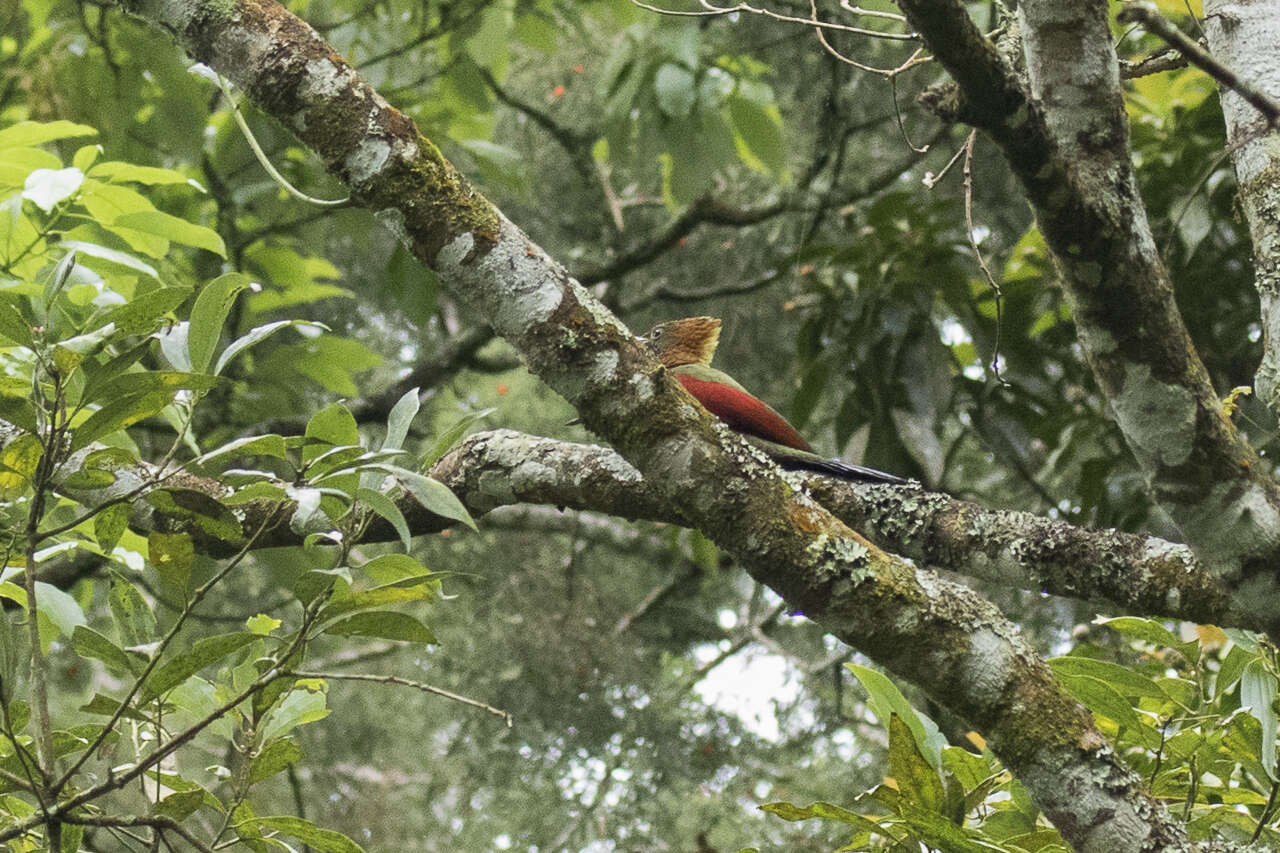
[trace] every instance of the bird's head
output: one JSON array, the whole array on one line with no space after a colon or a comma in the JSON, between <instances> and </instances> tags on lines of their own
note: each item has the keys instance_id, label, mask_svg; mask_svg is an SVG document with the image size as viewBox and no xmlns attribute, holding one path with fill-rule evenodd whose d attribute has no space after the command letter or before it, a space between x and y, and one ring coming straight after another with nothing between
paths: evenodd
<instances>
[{"instance_id":1,"label":"bird's head","mask_svg":"<svg viewBox=\"0 0 1280 853\"><path fill-rule=\"evenodd\" d=\"M666 368L672 368L690 364L709 366L718 344L721 326L720 319L704 316L698 316L669 321L657 325L642 338Z\"/></svg>"}]
</instances>

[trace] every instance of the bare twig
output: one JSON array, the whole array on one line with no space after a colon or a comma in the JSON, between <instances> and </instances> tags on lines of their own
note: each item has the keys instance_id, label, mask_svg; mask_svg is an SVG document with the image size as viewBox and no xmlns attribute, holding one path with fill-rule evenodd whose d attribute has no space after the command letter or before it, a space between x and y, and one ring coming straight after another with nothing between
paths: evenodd
<instances>
[{"instance_id":1,"label":"bare twig","mask_svg":"<svg viewBox=\"0 0 1280 853\"><path fill-rule=\"evenodd\" d=\"M1189 63L1185 56L1173 48L1166 48L1138 61L1124 60L1119 61L1121 78L1126 79L1135 79L1163 72L1187 67Z\"/></svg>"},{"instance_id":2,"label":"bare twig","mask_svg":"<svg viewBox=\"0 0 1280 853\"><path fill-rule=\"evenodd\" d=\"M996 326L991 365L995 379L1002 384L1008 384L1001 375L1000 354L1002 323L1002 291L1000 285L990 270L978 246L974 231L972 212L972 162L977 133L976 129L970 133L965 145L965 157L963 171L964 198L966 233L970 247L994 295Z\"/></svg>"},{"instance_id":3,"label":"bare twig","mask_svg":"<svg viewBox=\"0 0 1280 853\"><path fill-rule=\"evenodd\" d=\"M404 686L459 702L485 711L504 720L509 728L513 726L514 718L511 713L487 704L438 687L421 682L405 679L397 676L354 673L343 673L327 671L304 671L297 670L286 673L289 677L335 680L363 681L384 684Z\"/></svg>"},{"instance_id":4,"label":"bare twig","mask_svg":"<svg viewBox=\"0 0 1280 853\"><path fill-rule=\"evenodd\" d=\"M180 837L194 849L203 853L214 853L214 849L195 836L174 819L163 815L99 815L69 814L62 817L64 823L109 828L138 827L151 827L166 832L171 832Z\"/></svg>"}]
</instances>

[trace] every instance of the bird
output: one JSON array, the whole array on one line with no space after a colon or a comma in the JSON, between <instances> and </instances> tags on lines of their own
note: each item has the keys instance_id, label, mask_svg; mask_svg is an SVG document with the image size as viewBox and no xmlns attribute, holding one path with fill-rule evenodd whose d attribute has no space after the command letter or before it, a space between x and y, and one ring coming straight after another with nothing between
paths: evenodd
<instances>
[{"instance_id":1,"label":"bird","mask_svg":"<svg viewBox=\"0 0 1280 853\"><path fill-rule=\"evenodd\" d=\"M720 319L707 316L695 316L659 323L640 339L692 396L708 410L787 470L807 470L847 480L905 485L909 480L882 471L821 456L780 413L753 395L726 373L710 366L717 347L722 324Z\"/></svg>"}]
</instances>

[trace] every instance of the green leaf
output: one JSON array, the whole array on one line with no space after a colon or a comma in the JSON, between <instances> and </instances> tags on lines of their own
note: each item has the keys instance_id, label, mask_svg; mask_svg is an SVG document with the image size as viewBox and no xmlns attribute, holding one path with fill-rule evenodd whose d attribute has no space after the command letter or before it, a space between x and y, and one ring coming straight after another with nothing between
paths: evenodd
<instances>
[{"instance_id":1,"label":"green leaf","mask_svg":"<svg viewBox=\"0 0 1280 853\"><path fill-rule=\"evenodd\" d=\"M119 540L127 526L130 516L130 508L128 504L121 503L111 505L100 511L94 516L94 535L103 554L110 554Z\"/></svg>"},{"instance_id":2,"label":"green leaf","mask_svg":"<svg viewBox=\"0 0 1280 853\"><path fill-rule=\"evenodd\" d=\"M410 585L394 584L352 593L343 598L336 598L320 610L317 618L319 622L325 623L356 612L376 609L403 603L430 600L436 596L435 586L427 576L419 579L406 579L406 584L412 581L421 581Z\"/></svg>"},{"instance_id":3,"label":"green leaf","mask_svg":"<svg viewBox=\"0 0 1280 853\"><path fill-rule=\"evenodd\" d=\"M173 400L174 394L167 391L143 394L121 398L110 401L94 412L78 427L74 429L70 449L77 450L108 434L160 413Z\"/></svg>"},{"instance_id":4,"label":"green leaf","mask_svg":"<svg viewBox=\"0 0 1280 853\"><path fill-rule=\"evenodd\" d=\"M394 611L373 611L359 613L331 625L325 629L324 633L340 636L360 636L427 644L436 644L437 640L431 631L417 619L411 615Z\"/></svg>"},{"instance_id":5,"label":"green leaf","mask_svg":"<svg viewBox=\"0 0 1280 853\"><path fill-rule=\"evenodd\" d=\"M258 635L248 632L237 632L204 638L198 641L188 650L168 660L152 672L140 694L141 701L146 702L164 694L204 668L220 661L259 639Z\"/></svg>"},{"instance_id":6,"label":"green leaf","mask_svg":"<svg viewBox=\"0 0 1280 853\"><path fill-rule=\"evenodd\" d=\"M297 726L320 720L329 714L326 704L325 685L323 681L316 679L299 679L293 689L280 700L269 712L260 729L259 742L268 742L285 734Z\"/></svg>"},{"instance_id":7,"label":"green leaf","mask_svg":"<svg viewBox=\"0 0 1280 853\"><path fill-rule=\"evenodd\" d=\"M386 471L393 475L425 509L439 516L462 522L473 530L477 529L474 521L465 507L447 486L424 475L396 466L383 463L378 463L368 467Z\"/></svg>"},{"instance_id":8,"label":"green leaf","mask_svg":"<svg viewBox=\"0 0 1280 853\"><path fill-rule=\"evenodd\" d=\"M97 135L97 130L89 126L62 120L44 123L29 121L22 121L0 131L0 149L38 145L51 141L68 138Z\"/></svg>"},{"instance_id":9,"label":"green leaf","mask_svg":"<svg viewBox=\"0 0 1280 853\"><path fill-rule=\"evenodd\" d=\"M393 407L389 415L387 425L387 434L381 449L402 449L413 419L420 409L419 388L415 387L405 393Z\"/></svg>"},{"instance_id":10,"label":"green leaf","mask_svg":"<svg viewBox=\"0 0 1280 853\"><path fill-rule=\"evenodd\" d=\"M198 184L181 173L170 169L137 165L131 163L116 161L102 162L93 167L90 173L92 177L113 182L131 182L149 185L162 185L185 184L198 187Z\"/></svg>"},{"instance_id":11,"label":"green leaf","mask_svg":"<svg viewBox=\"0 0 1280 853\"><path fill-rule=\"evenodd\" d=\"M301 748L291 738L282 738L269 743L252 759L248 773L247 784L251 786L267 779L299 761L303 756Z\"/></svg>"},{"instance_id":12,"label":"green leaf","mask_svg":"<svg viewBox=\"0 0 1280 853\"><path fill-rule=\"evenodd\" d=\"M407 551L410 547L411 532L403 514L393 500L380 492L367 488L361 487L356 490L356 499L366 505L372 511L392 525Z\"/></svg>"},{"instance_id":13,"label":"green leaf","mask_svg":"<svg viewBox=\"0 0 1280 853\"><path fill-rule=\"evenodd\" d=\"M176 371L139 371L120 374L104 382L94 390L92 398L86 398L84 402L96 402L100 399L118 400L124 398L138 397L154 392L162 392L172 399L179 390L207 391L214 387L218 381L216 377L205 374Z\"/></svg>"},{"instance_id":14,"label":"green leaf","mask_svg":"<svg viewBox=\"0 0 1280 853\"><path fill-rule=\"evenodd\" d=\"M1262 735L1259 759L1272 780L1276 781L1276 752L1277 714L1273 706L1276 699L1277 687L1276 677L1266 669L1262 660L1254 660L1247 665L1241 679L1240 700L1242 707L1248 707L1251 715L1260 723Z\"/></svg>"},{"instance_id":15,"label":"green leaf","mask_svg":"<svg viewBox=\"0 0 1280 853\"><path fill-rule=\"evenodd\" d=\"M907 722L896 714L891 714L889 722L889 761L890 773L896 781L901 794L920 807L930 812L938 812L942 805L945 793L937 772L924 757Z\"/></svg>"},{"instance_id":16,"label":"green leaf","mask_svg":"<svg viewBox=\"0 0 1280 853\"><path fill-rule=\"evenodd\" d=\"M83 624L75 628L72 634L72 646L76 653L83 657L101 660L115 675L128 675L134 671L127 653L108 638Z\"/></svg>"},{"instance_id":17,"label":"green leaf","mask_svg":"<svg viewBox=\"0 0 1280 853\"><path fill-rule=\"evenodd\" d=\"M225 367L235 356L265 339L281 329L290 327L318 329L328 331L329 327L317 322L293 320L281 320L256 327L234 341L222 352L215 365L213 373L218 376Z\"/></svg>"},{"instance_id":18,"label":"green leaf","mask_svg":"<svg viewBox=\"0 0 1280 853\"><path fill-rule=\"evenodd\" d=\"M191 537L184 533L167 533L159 531L151 531L148 536L148 547L149 561L165 584L185 601L194 559L194 545Z\"/></svg>"},{"instance_id":19,"label":"green leaf","mask_svg":"<svg viewBox=\"0 0 1280 853\"><path fill-rule=\"evenodd\" d=\"M114 325L118 333L124 335L140 334L152 331L159 325L162 319L181 305L191 295L191 288L183 286L161 287L135 297L125 304L115 308L106 315L105 320Z\"/></svg>"},{"instance_id":20,"label":"green leaf","mask_svg":"<svg viewBox=\"0 0 1280 853\"><path fill-rule=\"evenodd\" d=\"M320 853L363 853L363 848L354 841L341 833L331 830L321 828L309 821L302 818L290 816L262 817L256 819L261 829L279 832L297 839Z\"/></svg>"},{"instance_id":21,"label":"green leaf","mask_svg":"<svg viewBox=\"0 0 1280 853\"><path fill-rule=\"evenodd\" d=\"M79 708L78 710L85 713L103 716L110 716L115 714L120 707L120 703L116 700L102 694L95 694L92 700ZM150 718L130 708L126 708L121 715L125 718L145 722L151 722Z\"/></svg>"},{"instance_id":22,"label":"green leaf","mask_svg":"<svg viewBox=\"0 0 1280 853\"><path fill-rule=\"evenodd\" d=\"M159 280L159 273L155 268L131 254L81 240L63 240L60 245L65 248L72 249L81 254L96 258L134 270L155 279Z\"/></svg>"},{"instance_id":23,"label":"green leaf","mask_svg":"<svg viewBox=\"0 0 1280 853\"><path fill-rule=\"evenodd\" d=\"M164 815L180 821L189 817L204 803L208 792L199 787L189 790L177 791L168 795L152 806L153 813Z\"/></svg>"},{"instance_id":24,"label":"green leaf","mask_svg":"<svg viewBox=\"0 0 1280 853\"><path fill-rule=\"evenodd\" d=\"M876 822L864 816L827 802L815 802L805 807L799 807L783 801L760 805L761 810L789 821L813 819L833 820L851 826L860 831L885 835L883 828Z\"/></svg>"},{"instance_id":25,"label":"green leaf","mask_svg":"<svg viewBox=\"0 0 1280 853\"><path fill-rule=\"evenodd\" d=\"M493 413L495 409L489 408L466 415L439 436L425 456L422 465L423 469L429 469L449 450L460 441L470 427L478 421Z\"/></svg>"},{"instance_id":26,"label":"green leaf","mask_svg":"<svg viewBox=\"0 0 1280 853\"><path fill-rule=\"evenodd\" d=\"M655 74L654 85L658 105L664 114L671 118L686 118L692 113L697 94L693 72L675 63L664 63Z\"/></svg>"},{"instance_id":27,"label":"green leaf","mask_svg":"<svg viewBox=\"0 0 1280 853\"><path fill-rule=\"evenodd\" d=\"M734 135L734 140L739 156L748 166L757 171L778 175L784 171L786 166L786 147L783 136L783 128L781 116L776 105L759 103L746 97L735 96L728 99L727 106Z\"/></svg>"},{"instance_id":28,"label":"green leaf","mask_svg":"<svg viewBox=\"0 0 1280 853\"><path fill-rule=\"evenodd\" d=\"M198 490L175 487L156 488L147 493L145 500L166 516L191 520L206 534L227 542L238 543L244 539L241 523L234 513L216 499Z\"/></svg>"},{"instance_id":29,"label":"green leaf","mask_svg":"<svg viewBox=\"0 0 1280 853\"><path fill-rule=\"evenodd\" d=\"M1131 704L1111 683L1092 676L1057 673L1060 681L1070 694L1092 711L1110 719L1124 727L1129 728L1141 725L1137 715Z\"/></svg>"},{"instance_id":30,"label":"green leaf","mask_svg":"<svg viewBox=\"0 0 1280 853\"><path fill-rule=\"evenodd\" d=\"M917 713L896 686L884 675L878 671L854 664L845 664L846 668L859 680L868 693L872 709L878 718L887 722L893 714L898 715L910 730L917 745L933 767L939 767L941 760L941 748L945 741L931 720Z\"/></svg>"},{"instance_id":31,"label":"green leaf","mask_svg":"<svg viewBox=\"0 0 1280 853\"><path fill-rule=\"evenodd\" d=\"M281 626L282 620L260 613L246 620L246 628L251 632L259 636L267 636L273 631Z\"/></svg>"},{"instance_id":32,"label":"green leaf","mask_svg":"<svg viewBox=\"0 0 1280 853\"><path fill-rule=\"evenodd\" d=\"M46 616L58 630L62 636L70 638L73 634L76 627L87 624L87 620L81 607L71 595L47 583L38 581L35 583L37 602L37 610Z\"/></svg>"},{"instance_id":33,"label":"green leaf","mask_svg":"<svg viewBox=\"0 0 1280 853\"><path fill-rule=\"evenodd\" d=\"M1151 679L1136 671L1118 664L1077 656L1065 656L1048 660L1048 664L1058 675L1086 676L1100 680L1110 685L1119 693L1126 696L1141 696L1168 699L1168 695Z\"/></svg>"},{"instance_id":34,"label":"green leaf","mask_svg":"<svg viewBox=\"0 0 1280 853\"><path fill-rule=\"evenodd\" d=\"M15 344L35 350L31 327L17 307L6 300L0 298L0 335Z\"/></svg>"},{"instance_id":35,"label":"green leaf","mask_svg":"<svg viewBox=\"0 0 1280 853\"><path fill-rule=\"evenodd\" d=\"M213 355L234 301L239 293L250 286L249 277L239 273L227 273L206 284L200 291L191 312L188 342L192 371L206 372L213 359Z\"/></svg>"},{"instance_id":36,"label":"green leaf","mask_svg":"<svg viewBox=\"0 0 1280 853\"><path fill-rule=\"evenodd\" d=\"M108 600L113 619L125 648L145 645L156 639L157 626L154 615L136 588L124 577L113 571L111 575L111 581Z\"/></svg>"},{"instance_id":37,"label":"green leaf","mask_svg":"<svg viewBox=\"0 0 1280 853\"><path fill-rule=\"evenodd\" d=\"M266 435L242 437L209 451L198 458L195 463L204 465L227 456L243 457L248 456L269 456L283 459L287 456L284 437L275 433Z\"/></svg>"},{"instance_id":38,"label":"green leaf","mask_svg":"<svg viewBox=\"0 0 1280 853\"><path fill-rule=\"evenodd\" d=\"M29 433L21 435L9 443L0 453L0 500L12 501L24 493L34 474L43 455L43 443L34 435Z\"/></svg>"},{"instance_id":39,"label":"green leaf","mask_svg":"<svg viewBox=\"0 0 1280 853\"><path fill-rule=\"evenodd\" d=\"M216 231L187 221L158 210L147 210L122 214L112 224L151 234L173 242L207 250L225 258L226 254L225 244Z\"/></svg>"},{"instance_id":40,"label":"green leaf","mask_svg":"<svg viewBox=\"0 0 1280 853\"><path fill-rule=\"evenodd\" d=\"M340 403L334 403L316 413L308 422L304 436L312 442L319 442L324 444L311 444L303 448L303 460L309 462L330 449L322 445L342 446L356 446L360 444L358 427L350 411Z\"/></svg>"},{"instance_id":41,"label":"green leaf","mask_svg":"<svg viewBox=\"0 0 1280 853\"><path fill-rule=\"evenodd\" d=\"M421 578L431 574L420 561L406 554L386 554L369 561L360 567L360 571L379 585L393 584L411 578Z\"/></svg>"},{"instance_id":42,"label":"green leaf","mask_svg":"<svg viewBox=\"0 0 1280 853\"><path fill-rule=\"evenodd\" d=\"M1098 624L1103 625L1126 635L1154 645L1170 648L1176 648L1181 644L1181 640L1157 620L1130 616L1110 618L1100 618L1094 621Z\"/></svg>"}]
</instances>

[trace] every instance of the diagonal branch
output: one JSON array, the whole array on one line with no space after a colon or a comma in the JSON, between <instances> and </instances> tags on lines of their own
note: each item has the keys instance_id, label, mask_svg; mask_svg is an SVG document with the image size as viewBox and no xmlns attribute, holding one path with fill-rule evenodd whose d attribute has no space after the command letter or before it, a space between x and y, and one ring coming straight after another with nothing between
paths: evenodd
<instances>
[{"instance_id":1,"label":"diagonal branch","mask_svg":"<svg viewBox=\"0 0 1280 853\"><path fill-rule=\"evenodd\" d=\"M1276 612L1280 607L1276 566L1280 564L1280 494L1268 470L1223 411L1176 306L1171 281L1157 250L1135 182L1128 149L1128 131L1105 3L1028 0L1017 5L1021 50L1012 42L1002 50L982 36L958 1L901 0L901 7L958 86L953 103L933 102L989 133L1024 186L1049 247L1091 368L1154 494L1207 566L1235 585L1240 607Z\"/></svg>"},{"instance_id":2,"label":"diagonal branch","mask_svg":"<svg viewBox=\"0 0 1280 853\"><path fill-rule=\"evenodd\" d=\"M839 638L911 681L976 727L1072 846L1085 847L1105 838L1115 850L1153 849L1181 844L1186 835L1144 791L1138 778L1124 768L1086 710L1070 697L1012 624L976 594L879 550L796 489L779 470L713 421L606 309L466 182L408 119L385 103L310 27L278 5L262 0L236 0L216 5L137 0L126 7L175 36L189 53L230 77L264 109L291 128L381 221L393 228L415 255L436 270L453 296L466 301L521 353L530 368L577 408L585 425L607 439L651 484L662 501L738 559L746 571Z\"/></svg>"}]
</instances>

